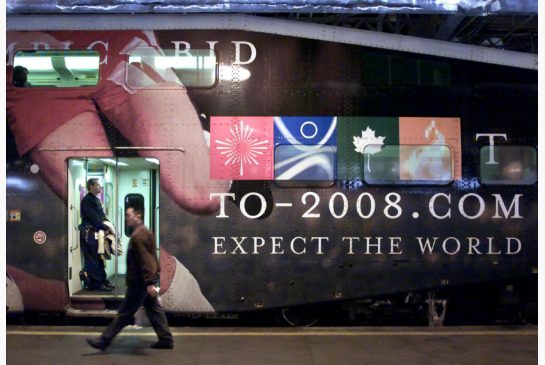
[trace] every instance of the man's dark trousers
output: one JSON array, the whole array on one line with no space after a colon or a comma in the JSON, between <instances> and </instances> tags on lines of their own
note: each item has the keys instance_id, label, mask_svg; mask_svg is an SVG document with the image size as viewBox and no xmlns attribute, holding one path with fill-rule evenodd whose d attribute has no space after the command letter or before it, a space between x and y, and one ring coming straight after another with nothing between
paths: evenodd
<instances>
[{"instance_id":1,"label":"man's dark trousers","mask_svg":"<svg viewBox=\"0 0 545 365\"><path fill-rule=\"evenodd\" d=\"M172 334L169 332L167 319L164 310L158 302L157 297L151 297L148 293L144 284L132 283L128 285L126 295L124 300L120 307L117 315L113 322L106 328L101 337L109 343L124 327L133 323L133 317L139 307L143 304L147 315L151 324L160 340L167 341L171 343L173 342Z\"/></svg>"},{"instance_id":2,"label":"man's dark trousers","mask_svg":"<svg viewBox=\"0 0 545 365\"><path fill-rule=\"evenodd\" d=\"M90 286L87 288L92 290L100 287L106 280L106 275L104 261L99 257L98 250L98 242L95 238L94 234L94 230L89 230L87 233L85 229L80 232L80 238L81 246L84 256L84 269L89 274L90 280Z\"/></svg>"}]
</instances>

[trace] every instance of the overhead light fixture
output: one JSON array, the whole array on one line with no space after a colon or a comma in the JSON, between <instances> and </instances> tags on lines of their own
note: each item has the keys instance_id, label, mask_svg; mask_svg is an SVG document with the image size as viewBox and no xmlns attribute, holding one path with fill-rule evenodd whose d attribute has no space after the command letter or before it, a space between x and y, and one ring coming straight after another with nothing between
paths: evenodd
<instances>
[{"instance_id":1,"label":"overhead light fixture","mask_svg":"<svg viewBox=\"0 0 545 365\"><path fill-rule=\"evenodd\" d=\"M65 61L66 67L71 70L99 70L99 56L66 56Z\"/></svg>"},{"instance_id":2,"label":"overhead light fixture","mask_svg":"<svg viewBox=\"0 0 545 365\"><path fill-rule=\"evenodd\" d=\"M162 56L156 56L154 59L154 64L157 69L164 69L169 68L198 70L199 69L214 69L216 64L216 57L210 56L180 56L176 57Z\"/></svg>"},{"instance_id":3,"label":"overhead light fixture","mask_svg":"<svg viewBox=\"0 0 545 365\"><path fill-rule=\"evenodd\" d=\"M101 161L114 164L114 165L116 164L120 166L129 166L129 164L122 162L117 161L113 159L103 158L102 157Z\"/></svg>"},{"instance_id":4,"label":"overhead light fixture","mask_svg":"<svg viewBox=\"0 0 545 365\"><path fill-rule=\"evenodd\" d=\"M22 66L26 68L30 71L53 71L54 69L52 65L51 58L49 57L33 57L29 56L23 57L17 57L16 55L14 62L14 66Z\"/></svg>"},{"instance_id":5,"label":"overhead light fixture","mask_svg":"<svg viewBox=\"0 0 545 365\"><path fill-rule=\"evenodd\" d=\"M145 160L151 163L159 165L159 160L155 158L145 158Z\"/></svg>"}]
</instances>

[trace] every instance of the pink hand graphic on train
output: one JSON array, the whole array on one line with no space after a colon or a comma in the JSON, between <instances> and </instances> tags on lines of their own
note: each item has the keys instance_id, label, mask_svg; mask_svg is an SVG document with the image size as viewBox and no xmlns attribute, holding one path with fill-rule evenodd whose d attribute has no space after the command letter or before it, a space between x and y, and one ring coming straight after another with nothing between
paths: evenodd
<instances>
[{"instance_id":1,"label":"pink hand graphic on train","mask_svg":"<svg viewBox=\"0 0 545 365\"><path fill-rule=\"evenodd\" d=\"M103 114L118 132L134 146L159 146L173 149L164 151L141 151L140 156L158 158L161 164L160 175L161 187L181 208L194 214L211 214L219 209L219 199L210 199L210 193L228 192L230 181L209 179L209 150L206 144L200 120L184 86L170 75L166 79L144 65L127 64L127 54L133 47L140 46L152 47L161 51L152 31L94 32L75 31L69 32L55 32L54 36L43 32L14 32L7 35L8 54L7 77L7 120L16 142L19 155L28 154L31 160L40 167L39 173L51 189L63 200L67 202L67 159L75 157L114 157L113 150L75 151L69 148L96 147L110 147L109 141L98 113ZM66 49L68 45L72 49L93 49L99 51L101 62L101 80L96 88L20 88L12 86L13 56L17 50L50 49ZM163 292L167 291L175 276L178 261L161 248L161 259L162 267L161 288ZM127 88L125 80L135 83L145 82L146 88L137 90ZM44 280L31 275L17 274L18 278L36 281ZM55 282L65 290L65 282ZM129 74L132 80L127 80L127 71L131 67ZM67 151L50 151L61 148Z\"/></svg>"},{"instance_id":2,"label":"pink hand graphic on train","mask_svg":"<svg viewBox=\"0 0 545 365\"><path fill-rule=\"evenodd\" d=\"M40 166L40 174L56 194L66 201L67 197L67 177L66 158L84 156L100 157L113 156L113 151L73 151L45 152L39 150L59 148L108 147L109 143L98 113L104 114L116 129L134 146L156 146L172 148L172 151L141 151L140 156L158 158L161 164L161 186L180 207L195 214L211 214L219 208L219 200L209 198L209 192L226 192L230 183L226 181L211 180L209 176L209 152L205 142L199 117L181 82L174 80L172 73L165 79L151 68L127 64L127 54L132 48L144 46L160 49L152 32L131 31L121 32L80 32L55 32L55 39L50 34L33 32L8 34L8 45L13 45L11 56L18 50L26 50L41 47L64 49L69 42L71 49L86 49L93 43L108 44L108 53L103 53L105 48L97 46L96 50L101 51L101 60L108 60L101 67L101 83L95 88L17 88L10 83L12 67L8 65L7 102L8 123L14 135L20 155L29 153L32 161ZM130 76L129 84L145 83L145 89L128 89L125 80ZM182 147L186 152L175 151ZM183 174L184 169L192 174ZM125 73L129 67L131 72Z\"/></svg>"}]
</instances>

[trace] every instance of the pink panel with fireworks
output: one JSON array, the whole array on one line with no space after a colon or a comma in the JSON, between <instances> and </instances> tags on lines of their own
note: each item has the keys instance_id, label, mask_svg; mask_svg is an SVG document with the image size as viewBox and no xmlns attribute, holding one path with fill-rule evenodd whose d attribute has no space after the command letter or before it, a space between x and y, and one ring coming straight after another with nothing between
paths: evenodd
<instances>
[{"instance_id":1,"label":"pink panel with fireworks","mask_svg":"<svg viewBox=\"0 0 545 365\"><path fill-rule=\"evenodd\" d=\"M210 167L210 175L212 179L233 180L273 180L273 172L274 125L273 117L211 117L210 152L211 156Z\"/></svg>"}]
</instances>

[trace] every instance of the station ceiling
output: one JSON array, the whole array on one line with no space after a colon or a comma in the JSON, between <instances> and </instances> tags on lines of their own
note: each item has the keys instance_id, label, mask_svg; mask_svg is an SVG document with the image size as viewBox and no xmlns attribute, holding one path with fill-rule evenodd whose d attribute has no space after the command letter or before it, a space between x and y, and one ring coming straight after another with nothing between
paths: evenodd
<instances>
[{"instance_id":1,"label":"station ceiling","mask_svg":"<svg viewBox=\"0 0 545 365\"><path fill-rule=\"evenodd\" d=\"M91 13L104 14L127 13L226 13L241 12L258 16L272 17L307 22L421 37L537 54L538 50L538 31L537 0L286 0L282 1L268 0L87 0L6 0L8 18L12 14L58 14Z\"/></svg>"},{"instance_id":2,"label":"station ceiling","mask_svg":"<svg viewBox=\"0 0 545 365\"><path fill-rule=\"evenodd\" d=\"M476 15L472 16L463 14L419 14L411 13L401 14L397 13L365 14L281 14L269 15L273 16L294 19L302 21L368 30L442 40L536 54L538 53L538 14L496 15Z\"/></svg>"}]
</instances>

